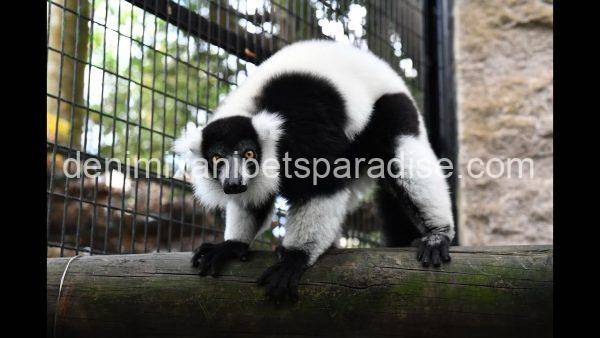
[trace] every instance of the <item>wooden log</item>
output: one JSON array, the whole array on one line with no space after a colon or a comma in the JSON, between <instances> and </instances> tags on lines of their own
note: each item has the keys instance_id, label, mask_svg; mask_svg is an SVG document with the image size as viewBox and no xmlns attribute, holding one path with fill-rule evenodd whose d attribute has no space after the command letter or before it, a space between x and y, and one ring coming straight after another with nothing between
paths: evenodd
<instances>
[{"instance_id":1,"label":"wooden log","mask_svg":"<svg viewBox=\"0 0 600 338\"><path fill-rule=\"evenodd\" d=\"M70 262L58 300L58 289L68 258L54 258L47 261L48 336L65 337L284 337L333 336L470 337L552 337L553 297L552 247L547 246L515 246L478 248L452 247L452 262L440 268L423 268L415 259L415 250L399 248L331 250L304 274L299 287L300 299L298 303L274 304L264 300L264 290L254 284L260 273L276 260L272 252L254 252L248 262L231 262L218 277L199 277L190 264L191 253L170 253L110 256L82 256Z\"/></svg>"}]
</instances>

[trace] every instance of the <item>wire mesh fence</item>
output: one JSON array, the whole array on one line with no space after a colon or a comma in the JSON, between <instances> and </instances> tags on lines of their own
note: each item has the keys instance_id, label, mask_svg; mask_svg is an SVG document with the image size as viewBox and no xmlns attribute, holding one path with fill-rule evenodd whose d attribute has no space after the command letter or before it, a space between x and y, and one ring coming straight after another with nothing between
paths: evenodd
<instances>
[{"instance_id":1,"label":"wire mesh fence","mask_svg":"<svg viewBox=\"0 0 600 338\"><path fill-rule=\"evenodd\" d=\"M284 46L296 41L315 38L340 40L370 50L386 61L405 78L422 110L427 91L429 60L426 51L425 2L414 0L390 1L244 0L48 0L47 5L48 51L47 100L47 219L48 256L71 256L82 252L93 254L154 252L159 251L190 251L202 242L222 239L224 217L218 212L208 212L195 202L180 158L172 153L171 145L188 121L204 125L220 101L255 71L258 64ZM379 241L378 220L371 196L366 196L364 204L347 218L342 246L377 246ZM271 231L266 231L256 243L258 247L271 247L285 234L285 202L279 199Z\"/></svg>"}]
</instances>

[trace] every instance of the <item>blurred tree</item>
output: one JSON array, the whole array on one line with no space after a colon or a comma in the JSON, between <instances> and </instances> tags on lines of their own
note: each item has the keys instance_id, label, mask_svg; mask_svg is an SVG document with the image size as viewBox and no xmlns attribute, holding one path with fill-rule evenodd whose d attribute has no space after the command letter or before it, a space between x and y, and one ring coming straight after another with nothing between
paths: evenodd
<instances>
[{"instance_id":1,"label":"blurred tree","mask_svg":"<svg viewBox=\"0 0 600 338\"><path fill-rule=\"evenodd\" d=\"M79 147L83 119L82 114L83 110L77 107L72 103L83 104L85 64L75 60L87 60L88 29L89 7L88 0L56 0L48 4L48 46L53 49L48 52L48 61L47 89L48 93L60 99L49 98L47 103L47 137L49 141L66 145L70 143L75 147Z\"/></svg>"},{"instance_id":2,"label":"blurred tree","mask_svg":"<svg viewBox=\"0 0 600 338\"><path fill-rule=\"evenodd\" d=\"M273 17L276 22L279 29L277 35L284 43L288 44L305 39L316 38L325 38L320 27L317 23L317 18L315 5L315 1L280 0L272 0L272 10L276 13Z\"/></svg>"}]
</instances>

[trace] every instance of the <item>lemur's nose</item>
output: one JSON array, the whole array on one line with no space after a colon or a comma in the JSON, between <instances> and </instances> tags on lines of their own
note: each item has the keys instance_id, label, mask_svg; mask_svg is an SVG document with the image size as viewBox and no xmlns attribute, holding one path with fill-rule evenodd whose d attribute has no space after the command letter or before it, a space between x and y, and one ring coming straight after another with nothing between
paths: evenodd
<instances>
[{"instance_id":1,"label":"lemur's nose","mask_svg":"<svg viewBox=\"0 0 600 338\"><path fill-rule=\"evenodd\" d=\"M223 186L223 191L227 194L236 194L241 193L247 190L247 185L243 184L242 183L242 179L240 178L227 178L229 179L225 179Z\"/></svg>"},{"instance_id":2,"label":"lemur's nose","mask_svg":"<svg viewBox=\"0 0 600 338\"><path fill-rule=\"evenodd\" d=\"M224 192L227 194L237 194L246 191L247 185L243 183L241 170L243 165L241 156L236 153L235 154L227 157L229 164L228 172L222 184Z\"/></svg>"}]
</instances>

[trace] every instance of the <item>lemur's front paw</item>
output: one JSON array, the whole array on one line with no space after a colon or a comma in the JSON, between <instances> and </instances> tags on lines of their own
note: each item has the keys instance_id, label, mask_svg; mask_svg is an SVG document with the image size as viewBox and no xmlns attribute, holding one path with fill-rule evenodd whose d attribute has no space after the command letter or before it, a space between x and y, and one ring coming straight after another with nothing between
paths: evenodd
<instances>
[{"instance_id":1,"label":"lemur's front paw","mask_svg":"<svg viewBox=\"0 0 600 338\"><path fill-rule=\"evenodd\" d=\"M247 256L249 245L246 243L229 240L224 242L216 244L212 243L204 243L194 251L194 254L192 258L192 265L198 268L200 276L204 276L211 272L212 276L217 275L226 261L234 258L238 258L243 261L247 260Z\"/></svg>"},{"instance_id":2,"label":"lemur's front paw","mask_svg":"<svg viewBox=\"0 0 600 338\"><path fill-rule=\"evenodd\" d=\"M298 283L301 276L308 266L309 257L305 251L293 249L286 249L282 246L278 246L276 250L279 260L276 264L266 269L258 280L258 285L266 285L266 295L267 299L278 301L288 298L295 303L298 299Z\"/></svg>"},{"instance_id":3,"label":"lemur's front paw","mask_svg":"<svg viewBox=\"0 0 600 338\"><path fill-rule=\"evenodd\" d=\"M421 262L424 267L428 267L431 263L435 267L439 267L443 261L445 264L451 260L449 252L450 239L446 235L440 234L429 234L421 239L417 253L417 260Z\"/></svg>"}]
</instances>

